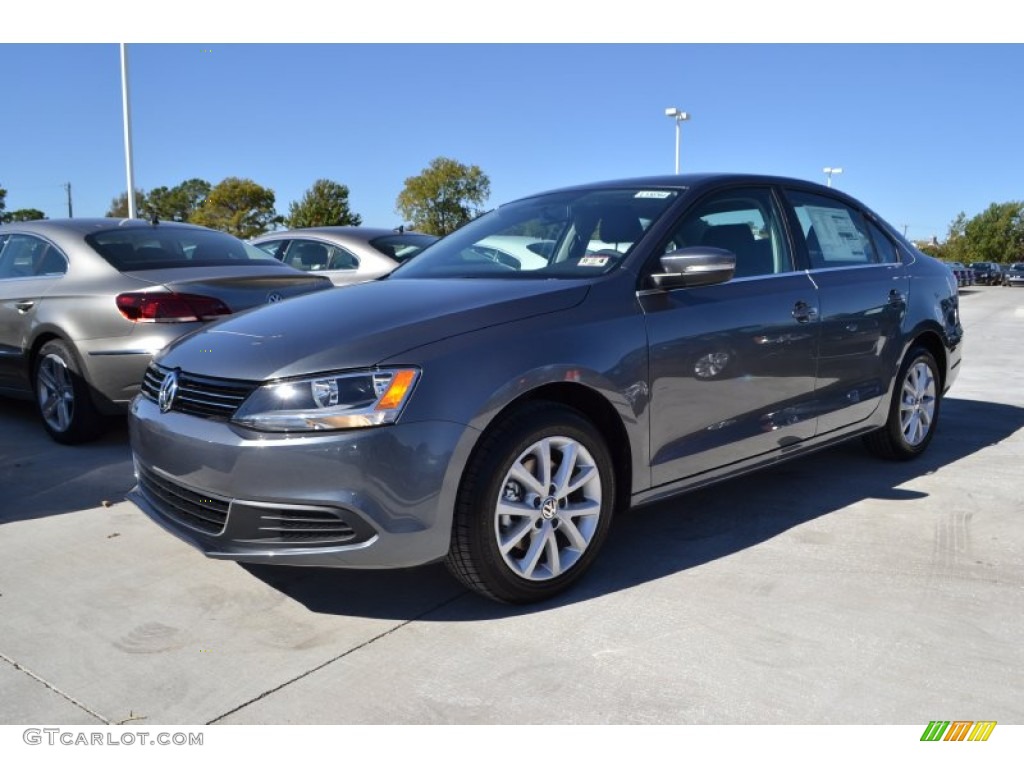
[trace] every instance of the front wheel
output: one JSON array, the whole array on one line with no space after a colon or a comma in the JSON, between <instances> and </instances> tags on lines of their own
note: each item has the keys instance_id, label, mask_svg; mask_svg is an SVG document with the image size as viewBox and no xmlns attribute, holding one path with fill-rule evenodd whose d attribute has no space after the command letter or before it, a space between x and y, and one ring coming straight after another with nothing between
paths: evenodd
<instances>
[{"instance_id":1,"label":"front wheel","mask_svg":"<svg viewBox=\"0 0 1024 768\"><path fill-rule=\"evenodd\" d=\"M455 577L472 590L503 603L528 603L550 598L577 580L592 563L609 531L615 496L615 481L610 454L600 433L579 412L554 404L534 404L518 410L503 419L484 438L465 471L456 506L451 545L446 564Z\"/></svg>"},{"instance_id":2,"label":"front wheel","mask_svg":"<svg viewBox=\"0 0 1024 768\"><path fill-rule=\"evenodd\" d=\"M899 460L913 459L924 452L933 437L938 421L941 402L941 390L937 364L932 354L924 347L914 346L908 353L901 367L897 378L886 425L865 438L865 443L872 452L884 458Z\"/></svg>"}]
</instances>

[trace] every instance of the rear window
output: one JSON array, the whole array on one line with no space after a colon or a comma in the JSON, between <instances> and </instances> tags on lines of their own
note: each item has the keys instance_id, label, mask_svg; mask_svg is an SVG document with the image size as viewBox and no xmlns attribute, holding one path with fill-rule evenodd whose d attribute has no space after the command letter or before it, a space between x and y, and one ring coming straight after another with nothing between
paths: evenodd
<instances>
[{"instance_id":1,"label":"rear window","mask_svg":"<svg viewBox=\"0 0 1024 768\"><path fill-rule=\"evenodd\" d=\"M113 229L87 235L85 241L116 269L123 272L194 266L234 266L280 264L273 256L228 234L209 230L161 226L157 225L147 228Z\"/></svg>"}]
</instances>

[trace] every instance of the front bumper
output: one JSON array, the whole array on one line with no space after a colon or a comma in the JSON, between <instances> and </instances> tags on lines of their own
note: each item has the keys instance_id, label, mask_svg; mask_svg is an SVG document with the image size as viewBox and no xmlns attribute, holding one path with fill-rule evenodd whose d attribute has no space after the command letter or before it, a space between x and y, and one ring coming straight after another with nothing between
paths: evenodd
<instances>
[{"instance_id":1,"label":"front bumper","mask_svg":"<svg viewBox=\"0 0 1024 768\"><path fill-rule=\"evenodd\" d=\"M448 422L424 422L300 436L269 436L243 430L221 421L171 412L162 414L156 404L141 396L133 400L128 421L138 484L127 496L144 514L209 557L247 562L358 568L393 568L419 565L443 558L448 551L454 503L461 471L476 436L471 428Z\"/></svg>"}]
</instances>

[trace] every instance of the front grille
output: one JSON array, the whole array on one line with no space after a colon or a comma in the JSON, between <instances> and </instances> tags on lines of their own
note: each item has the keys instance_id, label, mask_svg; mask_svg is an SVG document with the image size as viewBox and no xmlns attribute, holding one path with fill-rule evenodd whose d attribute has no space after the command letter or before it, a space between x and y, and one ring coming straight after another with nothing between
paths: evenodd
<instances>
[{"instance_id":1,"label":"front grille","mask_svg":"<svg viewBox=\"0 0 1024 768\"><path fill-rule=\"evenodd\" d=\"M258 387L258 383L247 381L209 377L178 371L178 389L170 410L204 418L229 419L250 394ZM152 364L147 368L142 384L142 393L146 398L158 403L160 387L171 370Z\"/></svg>"},{"instance_id":2,"label":"front grille","mask_svg":"<svg viewBox=\"0 0 1024 768\"><path fill-rule=\"evenodd\" d=\"M259 539L286 542L319 543L343 543L356 538L356 533L350 525L332 512L308 509L294 510L277 509L260 515Z\"/></svg>"},{"instance_id":3,"label":"front grille","mask_svg":"<svg viewBox=\"0 0 1024 768\"><path fill-rule=\"evenodd\" d=\"M138 469L139 486L144 495L162 515L178 523L211 535L219 535L224 528L227 518L230 500L200 493L186 488L156 474L140 465Z\"/></svg>"}]
</instances>

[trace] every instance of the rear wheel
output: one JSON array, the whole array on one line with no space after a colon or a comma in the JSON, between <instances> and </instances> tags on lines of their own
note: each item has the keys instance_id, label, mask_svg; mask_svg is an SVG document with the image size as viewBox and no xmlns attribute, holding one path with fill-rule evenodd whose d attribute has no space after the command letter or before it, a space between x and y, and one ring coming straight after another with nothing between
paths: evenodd
<instances>
[{"instance_id":1,"label":"rear wheel","mask_svg":"<svg viewBox=\"0 0 1024 768\"><path fill-rule=\"evenodd\" d=\"M55 441L65 444L77 444L96 439L103 431L103 419L93 404L87 384L82 376L76 359L69 346L64 341L54 340L43 344L35 361L33 381L37 405L47 431Z\"/></svg>"},{"instance_id":2,"label":"rear wheel","mask_svg":"<svg viewBox=\"0 0 1024 768\"><path fill-rule=\"evenodd\" d=\"M616 493L611 457L600 433L578 412L553 404L534 404L508 415L487 434L466 470L456 506L448 568L464 585L494 600L511 603L528 603L550 598L577 580L592 563L608 533Z\"/></svg>"},{"instance_id":3,"label":"rear wheel","mask_svg":"<svg viewBox=\"0 0 1024 768\"><path fill-rule=\"evenodd\" d=\"M886 426L864 438L868 448L877 455L887 459L908 460L917 457L926 449L934 434L940 412L941 396L938 368L933 355L924 347L914 346L908 353L898 375Z\"/></svg>"}]
</instances>

